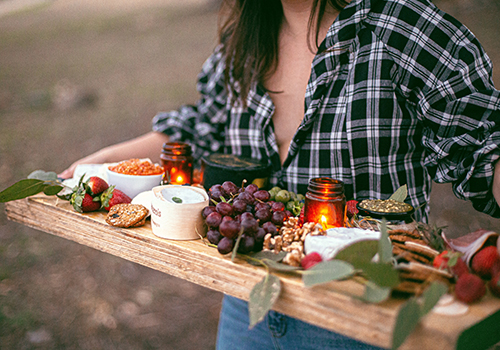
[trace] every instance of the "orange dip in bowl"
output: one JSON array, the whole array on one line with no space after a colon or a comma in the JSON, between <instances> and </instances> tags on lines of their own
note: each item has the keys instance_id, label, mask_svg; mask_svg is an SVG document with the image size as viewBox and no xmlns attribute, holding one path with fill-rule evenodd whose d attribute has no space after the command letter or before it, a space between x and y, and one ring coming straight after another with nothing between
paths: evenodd
<instances>
[{"instance_id":1,"label":"orange dip in bowl","mask_svg":"<svg viewBox=\"0 0 500 350\"><path fill-rule=\"evenodd\" d=\"M154 164L150 160L131 159L129 160L120 162L116 165L110 166L107 168L111 171L122 174L129 175L140 175L144 176L151 175L158 175L163 174L164 170L160 165Z\"/></svg>"}]
</instances>

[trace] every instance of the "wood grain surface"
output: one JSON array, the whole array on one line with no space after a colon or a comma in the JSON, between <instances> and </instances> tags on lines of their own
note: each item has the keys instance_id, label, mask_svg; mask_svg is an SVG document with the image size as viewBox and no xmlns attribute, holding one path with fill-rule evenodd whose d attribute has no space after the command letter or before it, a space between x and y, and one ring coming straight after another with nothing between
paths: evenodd
<instances>
[{"instance_id":1,"label":"wood grain surface","mask_svg":"<svg viewBox=\"0 0 500 350\"><path fill-rule=\"evenodd\" d=\"M5 208L7 217L11 220L28 226L99 250L223 293L247 300L252 287L265 276L266 272L264 268L253 266L240 259L231 262L230 257L221 255L212 247L207 246L202 240L184 241L167 240L153 235L149 221L144 227L125 229L112 227L105 222L106 212L98 212L81 214L74 211L68 202L59 200L55 197L37 196L6 203ZM391 347L392 332L399 307L406 300L393 298L381 304L366 304L355 297L363 293L363 286L353 281L332 282L311 288L305 288L299 276L277 273L282 283L282 291L273 309L315 325L376 345L387 348ZM400 349L454 349L457 339L461 332L496 311L500 309L500 300L487 295L481 302L471 306L468 313L462 316L445 316L431 313L426 316Z\"/></svg>"}]
</instances>

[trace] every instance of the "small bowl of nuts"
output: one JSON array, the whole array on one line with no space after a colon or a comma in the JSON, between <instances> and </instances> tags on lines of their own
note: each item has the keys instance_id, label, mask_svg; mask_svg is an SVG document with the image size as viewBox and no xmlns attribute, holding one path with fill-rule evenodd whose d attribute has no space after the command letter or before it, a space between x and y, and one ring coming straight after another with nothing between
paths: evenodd
<instances>
[{"instance_id":1,"label":"small bowl of nuts","mask_svg":"<svg viewBox=\"0 0 500 350\"><path fill-rule=\"evenodd\" d=\"M383 200L379 199L365 199L356 204L359 211L359 215L363 216L367 216L372 218L379 219L385 218L386 220L393 221L407 221L411 220L411 215L415 212L415 208L410 204L390 199Z\"/></svg>"}]
</instances>

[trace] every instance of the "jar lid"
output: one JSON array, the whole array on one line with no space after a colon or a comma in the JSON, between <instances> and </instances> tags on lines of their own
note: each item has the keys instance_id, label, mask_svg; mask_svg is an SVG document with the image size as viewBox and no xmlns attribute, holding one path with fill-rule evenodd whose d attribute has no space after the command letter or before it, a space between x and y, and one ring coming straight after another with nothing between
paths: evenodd
<instances>
[{"instance_id":1,"label":"jar lid","mask_svg":"<svg viewBox=\"0 0 500 350\"><path fill-rule=\"evenodd\" d=\"M271 173L272 169L271 164L265 164L259 160L245 157L238 157L233 155L216 153L202 159L201 161L203 173L203 185L206 189L215 184L221 184L225 181L231 181L239 186L244 179L249 183L250 183L257 179L267 179ZM259 182L259 187L263 187L260 184L264 182Z\"/></svg>"},{"instance_id":2,"label":"jar lid","mask_svg":"<svg viewBox=\"0 0 500 350\"><path fill-rule=\"evenodd\" d=\"M182 142L168 142L163 144L163 151L169 154L180 155L191 155L192 152L190 144Z\"/></svg>"}]
</instances>

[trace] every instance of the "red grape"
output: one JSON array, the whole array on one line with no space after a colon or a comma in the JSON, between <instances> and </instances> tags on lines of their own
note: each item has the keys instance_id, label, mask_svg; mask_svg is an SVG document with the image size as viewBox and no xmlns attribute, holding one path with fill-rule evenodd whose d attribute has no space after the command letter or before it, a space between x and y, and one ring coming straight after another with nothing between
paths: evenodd
<instances>
[{"instance_id":1,"label":"red grape","mask_svg":"<svg viewBox=\"0 0 500 350\"><path fill-rule=\"evenodd\" d=\"M234 240L226 237L223 237L219 242L217 245L217 248L220 254L224 255L232 252L232 251L234 247Z\"/></svg>"},{"instance_id":2,"label":"red grape","mask_svg":"<svg viewBox=\"0 0 500 350\"><path fill-rule=\"evenodd\" d=\"M233 212L239 214L245 212L246 210L247 203L244 201L239 199L235 199L233 202Z\"/></svg>"},{"instance_id":3,"label":"red grape","mask_svg":"<svg viewBox=\"0 0 500 350\"><path fill-rule=\"evenodd\" d=\"M216 209L218 213L219 213L223 216L228 216L232 215L233 211L233 208L231 204L225 202L221 202L216 205Z\"/></svg>"},{"instance_id":4,"label":"red grape","mask_svg":"<svg viewBox=\"0 0 500 350\"><path fill-rule=\"evenodd\" d=\"M240 224L236 221L232 220L228 220L226 221L222 221L222 222L219 226L219 233L225 237L233 239L237 237L240 230Z\"/></svg>"},{"instance_id":5,"label":"red grape","mask_svg":"<svg viewBox=\"0 0 500 350\"><path fill-rule=\"evenodd\" d=\"M222 236L218 230L212 229L207 231L207 238L210 243L213 244L217 245L222 238Z\"/></svg>"},{"instance_id":6,"label":"red grape","mask_svg":"<svg viewBox=\"0 0 500 350\"><path fill-rule=\"evenodd\" d=\"M271 220L272 216L272 212L269 210L264 209L260 209L255 212L255 218L258 219L261 224L262 224Z\"/></svg>"},{"instance_id":7,"label":"red grape","mask_svg":"<svg viewBox=\"0 0 500 350\"><path fill-rule=\"evenodd\" d=\"M203 219L206 219L207 216L216 210L215 206L208 206L204 208L203 207L202 214Z\"/></svg>"},{"instance_id":8,"label":"red grape","mask_svg":"<svg viewBox=\"0 0 500 350\"><path fill-rule=\"evenodd\" d=\"M224 192L228 195L233 195L237 194L239 189L233 182L229 181L225 181L221 186Z\"/></svg>"},{"instance_id":9,"label":"red grape","mask_svg":"<svg viewBox=\"0 0 500 350\"><path fill-rule=\"evenodd\" d=\"M263 202L267 202L270 198L270 195L268 191L264 190L259 190L253 194L254 198L258 200Z\"/></svg>"},{"instance_id":10,"label":"red grape","mask_svg":"<svg viewBox=\"0 0 500 350\"><path fill-rule=\"evenodd\" d=\"M209 214L205 220L206 224L210 227L213 228L217 228L220 224L222 220L222 215L217 212L212 212L214 213Z\"/></svg>"},{"instance_id":11,"label":"red grape","mask_svg":"<svg viewBox=\"0 0 500 350\"><path fill-rule=\"evenodd\" d=\"M245 192L246 192L253 195L253 194L259 190L259 187L257 185L253 184L250 184L245 187Z\"/></svg>"},{"instance_id":12,"label":"red grape","mask_svg":"<svg viewBox=\"0 0 500 350\"><path fill-rule=\"evenodd\" d=\"M273 223L276 225L281 226L283 223L286 217L286 215L284 211L274 211L271 220L272 224Z\"/></svg>"},{"instance_id":13,"label":"red grape","mask_svg":"<svg viewBox=\"0 0 500 350\"><path fill-rule=\"evenodd\" d=\"M278 202L274 202L271 207L273 212L282 211L286 210L285 209L285 207L284 203Z\"/></svg>"},{"instance_id":14,"label":"red grape","mask_svg":"<svg viewBox=\"0 0 500 350\"><path fill-rule=\"evenodd\" d=\"M238 252L243 253L243 254L251 252L254 248L255 244L255 240L254 237L244 234L243 234L239 243L238 250Z\"/></svg>"},{"instance_id":15,"label":"red grape","mask_svg":"<svg viewBox=\"0 0 500 350\"><path fill-rule=\"evenodd\" d=\"M276 225L269 221L263 224L262 227L265 231L266 233L270 233L274 236L278 231L278 229Z\"/></svg>"}]
</instances>

